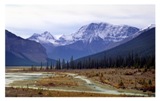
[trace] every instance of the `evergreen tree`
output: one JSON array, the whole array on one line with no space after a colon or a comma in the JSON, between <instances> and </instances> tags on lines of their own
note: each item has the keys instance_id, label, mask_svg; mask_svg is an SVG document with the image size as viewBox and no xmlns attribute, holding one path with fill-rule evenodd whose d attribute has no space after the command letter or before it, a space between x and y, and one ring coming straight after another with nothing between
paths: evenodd
<instances>
[{"instance_id":1,"label":"evergreen tree","mask_svg":"<svg viewBox=\"0 0 160 101\"><path fill-rule=\"evenodd\" d=\"M75 69L74 66L73 55L70 60L70 67L71 69Z\"/></svg>"},{"instance_id":2,"label":"evergreen tree","mask_svg":"<svg viewBox=\"0 0 160 101\"><path fill-rule=\"evenodd\" d=\"M42 70L42 61L41 64L40 70Z\"/></svg>"},{"instance_id":3,"label":"evergreen tree","mask_svg":"<svg viewBox=\"0 0 160 101\"><path fill-rule=\"evenodd\" d=\"M47 63L46 70L50 69L49 68L48 65L48 61Z\"/></svg>"},{"instance_id":4,"label":"evergreen tree","mask_svg":"<svg viewBox=\"0 0 160 101\"><path fill-rule=\"evenodd\" d=\"M70 69L68 60L67 62L66 67L68 69Z\"/></svg>"},{"instance_id":5,"label":"evergreen tree","mask_svg":"<svg viewBox=\"0 0 160 101\"><path fill-rule=\"evenodd\" d=\"M54 69L53 68L52 63L51 61L50 70Z\"/></svg>"},{"instance_id":6,"label":"evergreen tree","mask_svg":"<svg viewBox=\"0 0 160 101\"><path fill-rule=\"evenodd\" d=\"M58 61L57 59L56 65L56 69L61 69L61 63L60 58Z\"/></svg>"},{"instance_id":7,"label":"evergreen tree","mask_svg":"<svg viewBox=\"0 0 160 101\"><path fill-rule=\"evenodd\" d=\"M62 69L66 69L65 62L64 58L62 61Z\"/></svg>"}]
</instances>

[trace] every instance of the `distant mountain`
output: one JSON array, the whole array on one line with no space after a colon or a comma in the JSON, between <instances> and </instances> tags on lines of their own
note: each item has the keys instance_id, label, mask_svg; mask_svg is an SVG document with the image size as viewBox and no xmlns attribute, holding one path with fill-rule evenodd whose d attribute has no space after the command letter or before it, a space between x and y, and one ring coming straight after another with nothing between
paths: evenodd
<instances>
[{"instance_id":1,"label":"distant mountain","mask_svg":"<svg viewBox=\"0 0 160 101\"><path fill-rule=\"evenodd\" d=\"M149 26L149 27L145 29L145 31L143 30L141 34L138 35L138 36L131 40L127 42L116 47L109 50L104 51L96 54L84 57L76 60L77 61L82 61L90 58L91 59L100 60L104 58L104 57L109 58L116 58L118 56L124 57L129 55L130 54L136 54L141 57L151 56L155 56L155 27L153 26Z\"/></svg>"},{"instance_id":2,"label":"distant mountain","mask_svg":"<svg viewBox=\"0 0 160 101\"><path fill-rule=\"evenodd\" d=\"M35 34L28 38L29 40L33 40L40 43L41 44L45 47L47 51L47 55L50 57L48 58L59 59L57 58L69 60L72 55L74 58L78 58L96 53L105 50L110 49L116 46L120 45L123 40L128 38L128 40L127 41L132 39L132 36L140 30L138 28L126 25L114 25L106 23L90 23L90 24L82 26L78 31L69 35L63 35L58 39L56 39L53 37L49 39L46 39L46 36L41 36L44 34Z\"/></svg>"},{"instance_id":3,"label":"distant mountain","mask_svg":"<svg viewBox=\"0 0 160 101\"><path fill-rule=\"evenodd\" d=\"M105 41L109 41L118 42L135 33L139 31L139 29L138 28L126 25L114 25L106 23L91 23L88 25L82 26L77 32L72 34L68 36L63 35L60 39L67 40L69 36L71 36L73 37L69 39L74 41L77 41L82 40L83 42L90 43L98 38L100 38Z\"/></svg>"},{"instance_id":4,"label":"distant mountain","mask_svg":"<svg viewBox=\"0 0 160 101\"><path fill-rule=\"evenodd\" d=\"M49 60L47 56L45 48L40 44L36 42L28 40L29 39L24 39L15 35L12 33L6 30L5 29L6 48L5 52L6 58L6 66L21 65L21 66L32 65L40 65L41 61L44 64L45 63Z\"/></svg>"},{"instance_id":5,"label":"distant mountain","mask_svg":"<svg viewBox=\"0 0 160 101\"><path fill-rule=\"evenodd\" d=\"M35 33L30 37L27 39L35 41L39 43L51 43L55 45L56 45L56 39L49 33L51 32L45 31L44 33L40 34Z\"/></svg>"}]
</instances>

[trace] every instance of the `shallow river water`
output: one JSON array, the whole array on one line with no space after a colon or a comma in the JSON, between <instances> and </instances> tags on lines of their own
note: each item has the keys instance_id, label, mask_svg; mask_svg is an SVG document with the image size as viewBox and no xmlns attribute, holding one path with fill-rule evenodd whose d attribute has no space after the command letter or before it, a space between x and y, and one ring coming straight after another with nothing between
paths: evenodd
<instances>
[{"instance_id":1,"label":"shallow river water","mask_svg":"<svg viewBox=\"0 0 160 101\"><path fill-rule=\"evenodd\" d=\"M28 80L32 80L40 78L49 76L51 74L41 73L5 73L5 85L8 86L9 86L9 84L15 81Z\"/></svg>"}]
</instances>

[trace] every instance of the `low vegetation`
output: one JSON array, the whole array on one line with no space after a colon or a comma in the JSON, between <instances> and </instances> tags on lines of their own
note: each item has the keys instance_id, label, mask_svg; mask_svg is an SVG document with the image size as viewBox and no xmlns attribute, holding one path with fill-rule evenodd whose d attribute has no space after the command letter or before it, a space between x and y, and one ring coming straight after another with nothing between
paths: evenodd
<instances>
[{"instance_id":1,"label":"low vegetation","mask_svg":"<svg viewBox=\"0 0 160 101\"><path fill-rule=\"evenodd\" d=\"M53 87L58 87L56 86L61 87L59 86L64 87L65 86L69 87L73 86L72 87L76 86L74 87L78 86L78 82L75 82L75 79L74 81L72 77L68 77L65 75L59 75L61 76L57 76L44 78L41 79L36 81L36 85L38 86Z\"/></svg>"},{"instance_id":2,"label":"low vegetation","mask_svg":"<svg viewBox=\"0 0 160 101\"><path fill-rule=\"evenodd\" d=\"M132 97L130 96L124 95L120 95L104 94L95 93L79 92L71 92L55 91L51 91L39 89L38 90L32 89L22 88L18 88L6 87L6 95L4 96L9 97Z\"/></svg>"},{"instance_id":3,"label":"low vegetation","mask_svg":"<svg viewBox=\"0 0 160 101\"><path fill-rule=\"evenodd\" d=\"M113 86L114 87L124 89L134 89L141 90L145 92L147 91L154 92L155 92L155 69L143 69L145 68L139 69L119 69L115 68L117 69L94 69L78 70L73 70L69 72L79 73L77 74L82 75L84 75L93 80L93 81L97 81L97 82Z\"/></svg>"},{"instance_id":4,"label":"low vegetation","mask_svg":"<svg viewBox=\"0 0 160 101\"><path fill-rule=\"evenodd\" d=\"M90 92L90 89L84 86L84 81L77 80L71 76L64 74L67 73L72 73L87 77L89 79L97 84L98 84L105 88L109 86L117 89L128 90L135 90L150 94L154 94L155 92L155 69L148 69L144 68L138 69L122 69L118 68L100 69L80 69L68 70L66 69L62 70L58 70L54 69L51 71L46 71L45 69L37 70L30 70L29 68L27 69L20 69L19 71L16 69L14 69L14 72L49 72L55 74L55 73L58 75L49 77L38 79L40 80L36 80L36 82L24 81L19 84L29 84L36 85L40 87L42 86L47 87L52 87L56 88L58 87L62 89L65 88L65 89L78 90L87 90L87 88ZM86 93L62 92L55 91L54 94L56 95L53 95L53 92L41 90L35 90L25 89L26 91L26 95L22 95L18 93L20 89L20 92L24 90L22 89L14 88L7 88L6 91L6 96L80 96L114 96L116 95L90 94ZM31 91L35 92L33 94L29 95ZM12 72L12 70L7 70L8 72ZM16 93L11 94L14 90ZM16 89L17 91L17 92L15 91Z\"/></svg>"}]
</instances>

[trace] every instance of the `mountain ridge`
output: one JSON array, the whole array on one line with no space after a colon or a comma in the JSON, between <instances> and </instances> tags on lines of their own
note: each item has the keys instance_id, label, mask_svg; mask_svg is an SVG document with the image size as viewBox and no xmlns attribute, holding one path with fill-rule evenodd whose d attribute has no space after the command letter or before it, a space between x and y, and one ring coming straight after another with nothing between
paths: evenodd
<instances>
[{"instance_id":1,"label":"mountain ridge","mask_svg":"<svg viewBox=\"0 0 160 101\"><path fill-rule=\"evenodd\" d=\"M44 33L40 34L36 34L36 37L34 37L34 39L31 37L35 36L35 35L33 35L30 37L26 39L33 40L38 42L41 40L37 37L41 36L42 38L42 34L47 33L52 36L53 41L50 41L50 43L51 43L56 46L56 45L60 46L64 45L68 45L80 40L84 40L82 41L85 42L90 39L90 42L92 38L95 39L93 38L99 37L103 39L103 40L107 40L107 39L109 37L111 38L109 39L108 40L110 40L115 37L115 41L117 36L120 40L120 34L122 39L128 37L126 36L130 36L126 34L132 34L140 30L138 28L127 25L113 25L108 23L104 23L100 22L102 23L91 23L87 25L82 26L77 32L67 35L64 34L57 39L52 35L49 32L45 31ZM129 32L125 32L126 29L127 31L127 28ZM67 42L65 44L65 41L69 41ZM118 42L118 38L117 37L117 42ZM44 37L46 37L45 35Z\"/></svg>"},{"instance_id":2,"label":"mountain ridge","mask_svg":"<svg viewBox=\"0 0 160 101\"><path fill-rule=\"evenodd\" d=\"M40 40L42 36L43 32L37 39L31 39L32 35L30 38L27 39L35 41L38 40L37 42L41 43L46 49L47 51L47 56L48 54L49 58L58 59L63 59L63 58L67 60L72 56L75 58L78 58L98 52L108 49L112 48L122 43L120 42L127 38L132 36L134 34L140 30L141 29L127 25L113 25L108 23L104 23L100 22L102 23L91 23L87 25L82 26L77 32L67 35L62 35L57 41L56 39L44 41L45 40Z\"/></svg>"},{"instance_id":3,"label":"mountain ridge","mask_svg":"<svg viewBox=\"0 0 160 101\"><path fill-rule=\"evenodd\" d=\"M41 62L45 63L49 60L46 53L46 50L41 44L34 41L28 40L29 39L24 39L20 37L17 36L11 32L7 30L5 30L5 35L6 43L5 44L6 48L5 46L6 51L5 49L6 61L6 66L20 65L21 66L36 65L40 65Z\"/></svg>"},{"instance_id":4,"label":"mountain ridge","mask_svg":"<svg viewBox=\"0 0 160 101\"><path fill-rule=\"evenodd\" d=\"M118 56L126 57L129 54L134 54L134 55L136 54L141 57L150 56L155 56L155 27L149 27L151 28L147 27L150 28L145 32L144 32L135 38L125 43L111 49L107 50L94 54L84 57L77 59L76 61L86 60L87 58L94 59L99 59L97 60L104 58L104 57L111 58L116 58Z\"/></svg>"}]
</instances>

